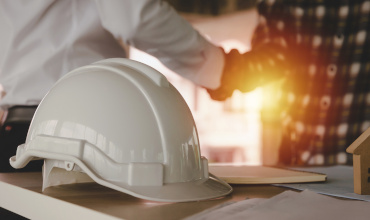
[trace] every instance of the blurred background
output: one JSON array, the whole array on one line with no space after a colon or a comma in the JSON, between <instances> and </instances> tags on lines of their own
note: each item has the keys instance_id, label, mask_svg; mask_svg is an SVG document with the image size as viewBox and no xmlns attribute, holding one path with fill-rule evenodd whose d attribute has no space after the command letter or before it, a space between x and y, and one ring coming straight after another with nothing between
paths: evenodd
<instances>
[{"instance_id":1,"label":"blurred background","mask_svg":"<svg viewBox=\"0 0 370 220\"><path fill-rule=\"evenodd\" d=\"M162 72L184 97L192 112L198 129L201 153L208 158L209 162L218 163L242 163L252 165L273 165L277 163L278 149L280 141L280 111L276 101L280 95L278 91L279 82L267 85L245 94L234 92L233 96L224 102L220 102L211 100L206 90L198 87L185 79L178 76L166 68L155 58L134 48L128 48L131 59L137 60L147 64ZM203 35L219 46L223 47L226 51L235 48L242 52L249 51L252 34L257 22L257 13L254 7L256 0L166 0Z\"/></svg>"},{"instance_id":2,"label":"blurred background","mask_svg":"<svg viewBox=\"0 0 370 220\"><path fill-rule=\"evenodd\" d=\"M202 155L208 158L209 162L218 163L242 163L252 165L273 165L277 163L280 140L280 111L277 101L280 95L278 91L281 83L277 82L256 89L246 94L236 91L228 100L221 102L211 100L205 89L196 86L192 83L170 71L155 58L134 48L123 45L127 50L130 58L147 64L155 68L166 76L182 95L192 111L198 131L201 151ZM165 0L171 5L203 35L217 45L224 48L226 52L234 48L242 52L249 51L252 34L257 22L257 12L254 7L256 0ZM0 93L2 88L0 84Z\"/></svg>"}]
</instances>

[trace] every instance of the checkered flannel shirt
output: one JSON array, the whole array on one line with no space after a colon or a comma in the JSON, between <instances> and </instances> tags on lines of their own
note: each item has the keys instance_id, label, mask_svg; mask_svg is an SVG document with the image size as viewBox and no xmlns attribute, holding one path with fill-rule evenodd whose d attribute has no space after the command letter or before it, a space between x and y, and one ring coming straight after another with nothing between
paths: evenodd
<instances>
[{"instance_id":1,"label":"checkered flannel shirt","mask_svg":"<svg viewBox=\"0 0 370 220\"><path fill-rule=\"evenodd\" d=\"M259 3L258 8L260 16L252 44L252 53L267 60L277 68L284 68L289 67L290 73L285 79L280 100L280 104L285 107L283 114L283 138L280 148L280 162L287 164L312 165L350 164L352 156L345 152L346 148L363 132L370 126L370 1L346 0L267 0ZM273 48L275 47L284 47L274 52L264 52L263 48ZM260 66L265 61L256 61L255 66Z\"/></svg>"}]
</instances>

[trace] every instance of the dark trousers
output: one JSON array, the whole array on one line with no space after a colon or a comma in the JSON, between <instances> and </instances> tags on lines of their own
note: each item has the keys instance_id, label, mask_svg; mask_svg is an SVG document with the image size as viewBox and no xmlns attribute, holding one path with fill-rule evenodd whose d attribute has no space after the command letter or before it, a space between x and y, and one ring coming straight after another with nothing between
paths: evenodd
<instances>
[{"instance_id":1,"label":"dark trousers","mask_svg":"<svg viewBox=\"0 0 370 220\"><path fill-rule=\"evenodd\" d=\"M10 165L9 161L10 157L15 156L16 154L17 147L25 142L27 135L28 129L30 125L32 118L37 106L15 106L10 108L9 108L4 122L1 126L0 133L0 172L20 172L41 171L43 160L31 161L25 168L19 169L15 169Z\"/></svg>"}]
</instances>

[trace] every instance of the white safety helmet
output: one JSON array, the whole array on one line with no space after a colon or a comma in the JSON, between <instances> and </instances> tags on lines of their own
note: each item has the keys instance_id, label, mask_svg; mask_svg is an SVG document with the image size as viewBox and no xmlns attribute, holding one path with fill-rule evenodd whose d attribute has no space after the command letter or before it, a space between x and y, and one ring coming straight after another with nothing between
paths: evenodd
<instances>
[{"instance_id":1,"label":"white safety helmet","mask_svg":"<svg viewBox=\"0 0 370 220\"><path fill-rule=\"evenodd\" d=\"M45 159L43 170L43 189L50 186L70 183L94 181L102 185L140 198L157 201L174 202L194 201L220 197L232 192L230 185L208 173L208 163L206 158L201 157L196 127L191 112L183 98L161 73L146 65L132 60L118 58L105 60L79 68L62 77L53 87L44 98L37 109L30 126L25 144L19 146L16 153L9 161L14 168L23 168L30 160Z\"/></svg>"}]
</instances>

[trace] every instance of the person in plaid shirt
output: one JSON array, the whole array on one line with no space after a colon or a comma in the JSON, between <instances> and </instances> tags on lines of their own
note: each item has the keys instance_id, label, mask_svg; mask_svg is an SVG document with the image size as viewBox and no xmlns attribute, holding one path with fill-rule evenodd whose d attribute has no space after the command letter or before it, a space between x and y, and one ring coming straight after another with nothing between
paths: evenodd
<instances>
[{"instance_id":1,"label":"person in plaid shirt","mask_svg":"<svg viewBox=\"0 0 370 220\"><path fill-rule=\"evenodd\" d=\"M225 55L226 59L225 70L221 80L221 86L215 90L208 89L210 96L217 100L223 100L232 95L233 91L237 89L243 92L247 92L264 83L284 77L284 83L282 87L280 103L285 108L282 112L283 122L283 135L279 155L280 163L287 165L317 165L352 164L352 156L345 152L346 148L363 132L370 126L370 1L352 0L339 0L335 1L325 0L266 0L258 3L259 23L254 34L251 51L240 55L236 49Z\"/></svg>"}]
</instances>

